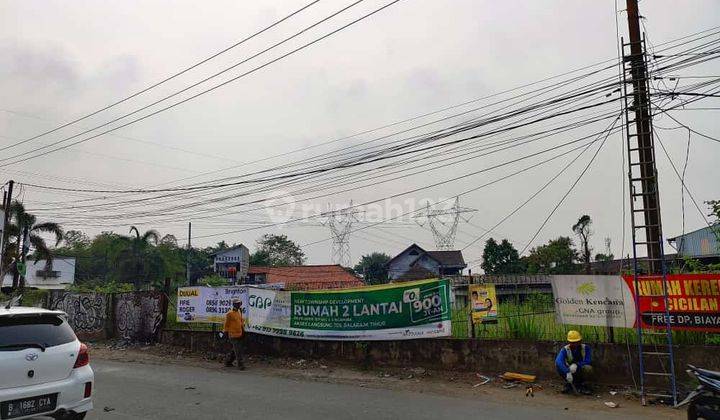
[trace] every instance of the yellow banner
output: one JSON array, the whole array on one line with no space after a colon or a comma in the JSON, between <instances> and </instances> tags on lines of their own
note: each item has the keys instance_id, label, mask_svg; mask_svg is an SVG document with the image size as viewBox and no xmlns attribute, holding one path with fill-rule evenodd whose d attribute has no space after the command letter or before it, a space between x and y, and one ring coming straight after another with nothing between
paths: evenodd
<instances>
[{"instance_id":1,"label":"yellow banner","mask_svg":"<svg viewBox=\"0 0 720 420\"><path fill-rule=\"evenodd\" d=\"M495 285L491 284L471 284L468 291L473 323L489 323L497 322L497 312L498 304L496 294Z\"/></svg>"}]
</instances>

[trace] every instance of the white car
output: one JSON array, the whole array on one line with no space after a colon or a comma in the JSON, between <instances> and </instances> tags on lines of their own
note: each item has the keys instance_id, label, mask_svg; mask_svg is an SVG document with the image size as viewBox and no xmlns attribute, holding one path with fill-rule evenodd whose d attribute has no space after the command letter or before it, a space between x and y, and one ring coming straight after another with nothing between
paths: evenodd
<instances>
[{"instance_id":1,"label":"white car","mask_svg":"<svg viewBox=\"0 0 720 420\"><path fill-rule=\"evenodd\" d=\"M66 319L65 312L26 307L0 307L0 419L24 419L42 415L62 419L82 419L88 411L92 409L92 395L94 379L94 374L89 364L88 347L79 341Z\"/></svg>"}]
</instances>

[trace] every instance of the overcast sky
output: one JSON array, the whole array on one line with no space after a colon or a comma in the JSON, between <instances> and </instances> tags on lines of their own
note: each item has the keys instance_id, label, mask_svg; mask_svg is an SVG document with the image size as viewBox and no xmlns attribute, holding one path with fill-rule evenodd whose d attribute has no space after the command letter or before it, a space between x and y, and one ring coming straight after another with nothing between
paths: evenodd
<instances>
[{"instance_id":1,"label":"overcast sky","mask_svg":"<svg viewBox=\"0 0 720 420\"><path fill-rule=\"evenodd\" d=\"M378 14L291 57L162 114L69 149L0 169L0 178L38 184L82 188L149 187L316 144L490 94L617 56L614 1L550 1L404 0ZM306 4L309 0L247 2L229 1L4 1L0 2L0 147L35 135L116 101L228 46ZM604 251L603 237L610 236L615 256L621 252L622 144L616 135L578 186L531 245L535 246L559 235L573 236L570 227L583 212L592 216L596 252ZM139 98L82 122L72 129L43 137L21 147L0 151L0 155L14 154L66 137L143 105L213 73L307 26L350 2L324 0L282 26ZM720 2L711 0L683 2L652 0L639 5L652 43L661 43L718 25ZM499 220L560 166L554 166L532 178L518 178L461 198L461 205L477 209L469 224L460 224L456 244L459 249ZM373 250L396 254L412 241L432 249L432 236L426 229L409 224L363 230L351 238L352 261ZM718 198L720 144L693 136L686 181L698 202ZM521 249L572 181L569 176L492 233L495 238L508 237ZM665 236L681 233L680 185L664 158L658 162ZM286 226L201 239L193 245L209 245L221 239L253 245L258 236L267 232L283 232L301 244L328 238L328 228L312 225ZM397 183L316 200L318 207L371 200L432 182L433 176L422 176ZM229 216L209 224L201 217L143 226L185 237L187 220L193 220L196 236L238 229L247 215ZM403 197L396 202L446 199L485 180L477 178ZM677 113L686 125L715 136L720 134L717 110ZM81 197L26 188L22 197L29 207ZM330 24L306 35L317 35L381 6L385 1L367 0ZM675 162L683 162L687 134L679 130L661 133ZM310 263L330 263L330 241L305 247ZM104 228L65 221L65 229L81 229L93 234L106 229L126 234L129 225ZM689 203L686 210L686 230L701 228L705 222ZM309 151L263 163L268 168L312 155ZM464 251L468 261L481 257L482 241ZM715 63L696 70L706 75L720 75L720 65ZM626 14L620 13L620 32L626 33ZM718 106L711 98L705 106ZM229 170L214 177L235 174Z\"/></svg>"}]
</instances>

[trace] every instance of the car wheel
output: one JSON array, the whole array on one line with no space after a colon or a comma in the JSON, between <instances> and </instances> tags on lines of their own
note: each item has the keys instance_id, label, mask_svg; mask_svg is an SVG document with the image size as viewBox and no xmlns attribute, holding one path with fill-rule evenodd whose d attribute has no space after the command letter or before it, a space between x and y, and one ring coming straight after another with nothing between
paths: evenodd
<instances>
[{"instance_id":1,"label":"car wheel","mask_svg":"<svg viewBox=\"0 0 720 420\"><path fill-rule=\"evenodd\" d=\"M84 419L87 413L87 412L78 413L70 412L72 413L67 413L63 415L59 415L53 416L54 419L59 420L80 420Z\"/></svg>"}]
</instances>

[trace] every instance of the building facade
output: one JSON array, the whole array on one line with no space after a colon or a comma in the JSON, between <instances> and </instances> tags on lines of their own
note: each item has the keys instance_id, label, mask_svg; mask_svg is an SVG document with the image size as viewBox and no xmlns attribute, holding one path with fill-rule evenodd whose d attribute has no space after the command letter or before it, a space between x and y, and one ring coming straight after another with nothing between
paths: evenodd
<instances>
[{"instance_id":1,"label":"building facade","mask_svg":"<svg viewBox=\"0 0 720 420\"><path fill-rule=\"evenodd\" d=\"M244 283L247 278L250 256L249 249L245 246L241 244L230 248L226 249L213 254L214 260L213 268L215 273L220 276L226 278L231 282Z\"/></svg>"},{"instance_id":2,"label":"building facade","mask_svg":"<svg viewBox=\"0 0 720 420\"><path fill-rule=\"evenodd\" d=\"M46 264L45 260L31 261L27 261L27 266L25 280L25 286L29 288L44 289L64 289L75 283L75 257L54 257L51 269L46 269ZM3 279L2 288L8 288L12 287L13 278L12 274L6 274Z\"/></svg>"}]
</instances>

